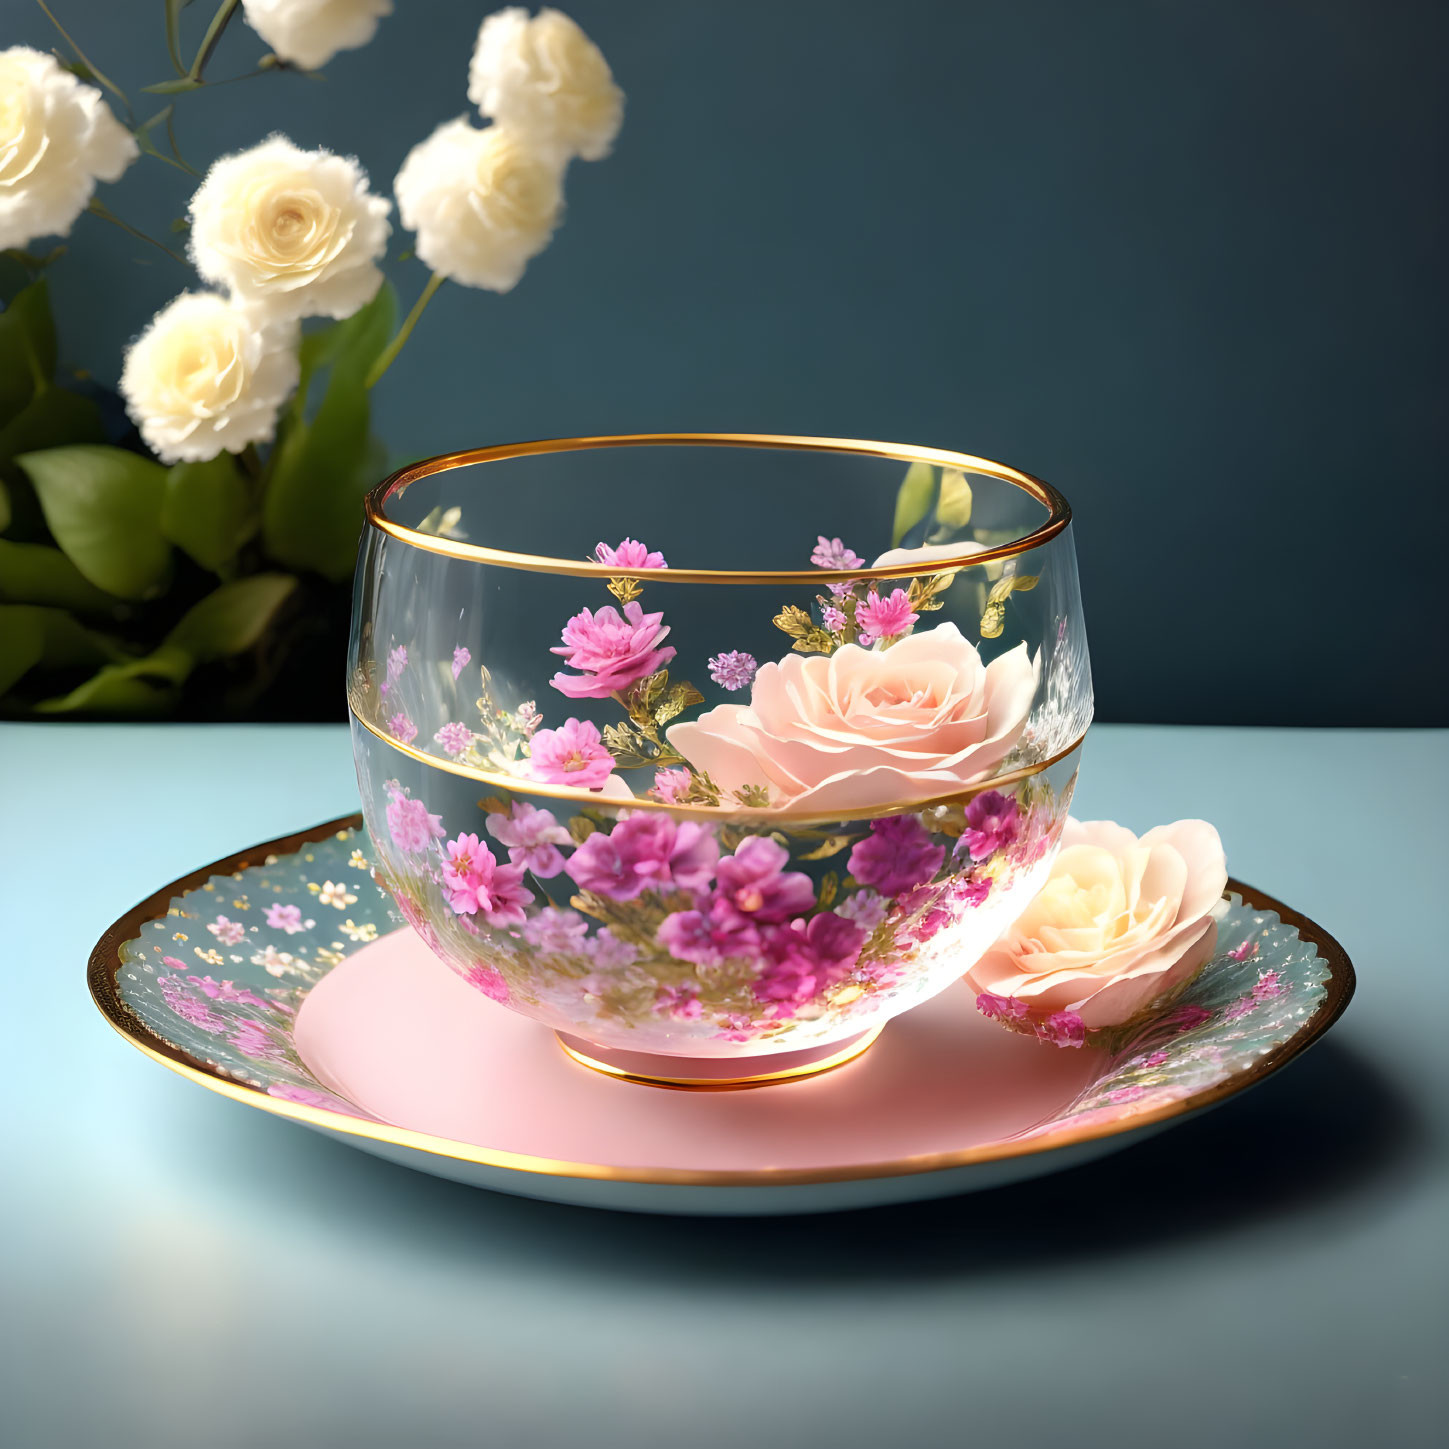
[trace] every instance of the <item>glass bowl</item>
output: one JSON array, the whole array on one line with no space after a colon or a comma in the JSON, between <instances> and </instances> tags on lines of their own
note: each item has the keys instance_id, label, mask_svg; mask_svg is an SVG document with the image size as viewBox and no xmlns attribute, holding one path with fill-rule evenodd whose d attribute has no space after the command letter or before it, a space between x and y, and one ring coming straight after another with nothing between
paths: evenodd
<instances>
[{"instance_id":1,"label":"glass bowl","mask_svg":"<svg viewBox=\"0 0 1449 1449\"><path fill-rule=\"evenodd\" d=\"M357 574L348 694L358 779L380 879L410 924L458 975L496 1001L554 1028L575 1056L620 1075L678 1083L768 1080L848 1060L890 1019L957 981L1041 887L1063 826L1093 704L1068 505L1056 489L1012 468L965 455L893 444L761 435L678 434L548 440L440 456L405 467L371 492Z\"/></svg>"}]
</instances>

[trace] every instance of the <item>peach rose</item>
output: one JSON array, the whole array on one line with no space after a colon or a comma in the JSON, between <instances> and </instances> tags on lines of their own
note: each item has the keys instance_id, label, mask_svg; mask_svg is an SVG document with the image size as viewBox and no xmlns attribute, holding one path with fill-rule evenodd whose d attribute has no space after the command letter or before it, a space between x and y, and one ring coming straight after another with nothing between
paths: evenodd
<instances>
[{"instance_id":1,"label":"peach rose","mask_svg":"<svg viewBox=\"0 0 1449 1449\"><path fill-rule=\"evenodd\" d=\"M1038 673L1023 644L986 665L953 623L909 635L885 650L848 644L829 655L793 656L761 666L753 682L750 705L725 704L668 730L668 740L696 770L708 771L727 801L737 789L766 785L772 807L816 811L900 805L948 793L989 773L1010 751L1022 734L1036 690Z\"/></svg>"},{"instance_id":2,"label":"peach rose","mask_svg":"<svg viewBox=\"0 0 1449 1449\"><path fill-rule=\"evenodd\" d=\"M1115 822L1068 820L1046 885L1009 930L966 974L974 990L1024 1004L1033 1018L1060 1012L1074 1012L1088 1030L1121 1024L1192 978L1214 953L1217 929L1213 913L1228 880L1224 852L1217 830L1204 820L1184 820L1152 829L1140 838Z\"/></svg>"}]
</instances>

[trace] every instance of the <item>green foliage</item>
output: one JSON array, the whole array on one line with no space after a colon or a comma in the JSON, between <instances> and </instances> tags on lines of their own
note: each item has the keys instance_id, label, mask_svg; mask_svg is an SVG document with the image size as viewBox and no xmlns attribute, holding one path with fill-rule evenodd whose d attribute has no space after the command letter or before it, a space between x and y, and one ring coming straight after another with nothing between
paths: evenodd
<instances>
[{"instance_id":1,"label":"green foliage","mask_svg":"<svg viewBox=\"0 0 1449 1449\"><path fill-rule=\"evenodd\" d=\"M936 473L932 465L918 461L910 465L898 491L892 534L892 547L899 546L908 532L928 516L935 504L937 489Z\"/></svg>"},{"instance_id":2,"label":"green foliage","mask_svg":"<svg viewBox=\"0 0 1449 1449\"><path fill-rule=\"evenodd\" d=\"M0 537L0 602L54 606L82 613L113 613L118 601L86 579L60 549L40 544L16 542Z\"/></svg>"},{"instance_id":3,"label":"green foliage","mask_svg":"<svg viewBox=\"0 0 1449 1449\"><path fill-rule=\"evenodd\" d=\"M54 374L56 359L56 340L46 281L42 278L27 286L13 297L0 317L0 425L7 424L49 386Z\"/></svg>"},{"instance_id":4,"label":"green foliage","mask_svg":"<svg viewBox=\"0 0 1449 1449\"><path fill-rule=\"evenodd\" d=\"M121 657L118 649L108 640L81 625L63 609L24 605L0 604L0 694L4 694L33 667L40 665L59 668L98 663Z\"/></svg>"},{"instance_id":5,"label":"green foliage","mask_svg":"<svg viewBox=\"0 0 1449 1449\"><path fill-rule=\"evenodd\" d=\"M112 447L79 445L22 454L16 460L33 483L51 534L80 572L96 586L122 598L138 600L162 594L171 576L171 546L161 531L161 511L166 489L167 471L160 465L135 453Z\"/></svg>"},{"instance_id":6,"label":"green foliage","mask_svg":"<svg viewBox=\"0 0 1449 1449\"><path fill-rule=\"evenodd\" d=\"M249 485L242 476L233 455L223 453L208 462L175 464L167 473L160 518L161 533L204 568L225 578L233 572L240 548L255 535L260 522Z\"/></svg>"},{"instance_id":7,"label":"green foliage","mask_svg":"<svg viewBox=\"0 0 1449 1449\"><path fill-rule=\"evenodd\" d=\"M313 571L334 582L345 579L353 568L362 520L362 497L385 469L385 452L369 431L370 411L365 379L372 364L388 344L396 323L396 300L391 286L385 284L374 301L350 318L304 341L304 378L298 401L304 400L313 371L330 363L330 375L315 415L309 423L294 409L271 462L263 515L263 543L269 557L290 568Z\"/></svg>"}]
</instances>

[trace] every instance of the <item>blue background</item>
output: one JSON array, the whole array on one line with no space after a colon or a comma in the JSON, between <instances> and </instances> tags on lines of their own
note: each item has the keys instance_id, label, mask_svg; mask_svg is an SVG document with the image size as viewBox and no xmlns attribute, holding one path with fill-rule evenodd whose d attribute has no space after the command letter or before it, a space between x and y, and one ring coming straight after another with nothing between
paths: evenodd
<instances>
[{"instance_id":1,"label":"blue background","mask_svg":"<svg viewBox=\"0 0 1449 1449\"><path fill-rule=\"evenodd\" d=\"M701 428L849 434L953 447L1002 459L1057 482L1074 502L1101 718L1208 722L1418 724L1449 722L1449 686L1437 660L1448 620L1440 574L1445 446L1446 87L1449 7L1410 0L1220 0L1212 5L1150 0L895 0L888 6L808 0L572 0L568 8L603 46L630 101L616 156L570 173L568 223L511 296L445 289L379 393L381 430L397 457L544 434ZM339 56L322 80L276 74L179 98L181 148L196 165L281 129L299 143L358 153L384 191L410 146L466 107L466 65L483 4L407 0L369 48ZM113 382L124 344L192 275L85 216L53 276L67 357ZM55 9L85 50L128 91L170 77L158 1L56 0ZM127 220L161 233L184 209L191 181L146 158L101 198ZM266 47L234 24L209 72L218 79L248 71ZM58 41L38 7L4 0L6 43ZM406 306L426 280L419 262L390 264ZM184 16L187 54L212 8L198 3Z\"/></svg>"}]
</instances>

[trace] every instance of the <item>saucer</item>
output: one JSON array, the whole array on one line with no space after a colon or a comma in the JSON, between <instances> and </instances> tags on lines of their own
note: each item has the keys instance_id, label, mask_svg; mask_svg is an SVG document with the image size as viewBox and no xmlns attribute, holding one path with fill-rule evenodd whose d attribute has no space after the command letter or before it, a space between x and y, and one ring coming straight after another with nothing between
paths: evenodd
<instances>
[{"instance_id":1,"label":"saucer","mask_svg":"<svg viewBox=\"0 0 1449 1449\"><path fill-rule=\"evenodd\" d=\"M102 1014L140 1051L199 1084L402 1164L473 1185L554 1201L637 1211L714 1214L815 1212L925 1199L999 1185L1076 1165L1120 1149L1259 1082L1299 1054L1340 1016L1353 992L1353 968L1337 943L1313 922L1250 887L1231 881L1219 927L1219 953L1166 1017L1116 1051L1053 1048L983 1019L964 983L891 1022L865 1054L827 1073L751 1091L675 1091L604 1076L568 1058L551 1030L498 1006L451 973L396 915L371 878L366 838L355 815L244 851L167 886L108 929L90 958L89 985ZM1182 1005L1198 1006L1199 1024L1182 1029Z\"/></svg>"}]
</instances>

